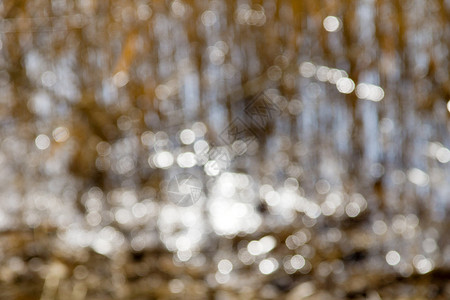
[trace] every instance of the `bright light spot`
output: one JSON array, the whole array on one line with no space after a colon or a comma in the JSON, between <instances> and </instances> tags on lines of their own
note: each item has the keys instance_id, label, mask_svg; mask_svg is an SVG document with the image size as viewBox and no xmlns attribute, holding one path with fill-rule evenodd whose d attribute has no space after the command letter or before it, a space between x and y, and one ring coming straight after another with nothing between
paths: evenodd
<instances>
[{"instance_id":1,"label":"bright light spot","mask_svg":"<svg viewBox=\"0 0 450 300\"><path fill-rule=\"evenodd\" d=\"M259 241L262 246L262 252L265 253L266 253L272 250L276 245L276 239L272 236L266 236L262 238Z\"/></svg>"},{"instance_id":2,"label":"bright light spot","mask_svg":"<svg viewBox=\"0 0 450 300\"><path fill-rule=\"evenodd\" d=\"M180 236L176 241L176 248L181 251L187 251L191 249L192 244L189 238L185 236Z\"/></svg>"},{"instance_id":3,"label":"bright light spot","mask_svg":"<svg viewBox=\"0 0 450 300\"><path fill-rule=\"evenodd\" d=\"M274 191L269 191L265 194L264 198L266 202L269 206L276 206L280 201L280 196L278 192Z\"/></svg>"},{"instance_id":4,"label":"bright light spot","mask_svg":"<svg viewBox=\"0 0 450 300\"><path fill-rule=\"evenodd\" d=\"M422 255L416 255L413 259L413 264L418 271L419 273L424 274L430 272L433 268L433 264L431 260L426 258Z\"/></svg>"},{"instance_id":5,"label":"bright light spot","mask_svg":"<svg viewBox=\"0 0 450 300\"><path fill-rule=\"evenodd\" d=\"M397 265L400 261L401 258L399 253L396 251L392 250L387 253L385 258L387 263L392 266Z\"/></svg>"},{"instance_id":6,"label":"bright light spot","mask_svg":"<svg viewBox=\"0 0 450 300\"><path fill-rule=\"evenodd\" d=\"M209 203L209 209L211 218L211 222L216 233L220 235L233 235L241 232L254 233L262 221L255 209L249 203L241 202L239 198L242 197L250 191L248 187L243 190L237 188L236 181L240 178L239 174L231 173L224 173L218 177L215 184L213 185ZM248 246L252 253L256 254L263 251L263 245L258 241L250 243ZM234 192L239 190L239 194Z\"/></svg>"},{"instance_id":7,"label":"bright light spot","mask_svg":"<svg viewBox=\"0 0 450 300\"><path fill-rule=\"evenodd\" d=\"M353 218L359 215L360 211L360 208L358 204L354 202L352 202L348 204L345 209L346 214L350 217Z\"/></svg>"},{"instance_id":8,"label":"bright light spot","mask_svg":"<svg viewBox=\"0 0 450 300\"><path fill-rule=\"evenodd\" d=\"M43 150L47 149L50 145L50 140L48 136L44 134L41 134L37 136L35 140L35 144L38 149Z\"/></svg>"},{"instance_id":9,"label":"bright light spot","mask_svg":"<svg viewBox=\"0 0 450 300\"><path fill-rule=\"evenodd\" d=\"M193 251L189 250L184 251L181 250L177 251L177 256L180 261L188 261L192 256L192 252Z\"/></svg>"},{"instance_id":10,"label":"bright light spot","mask_svg":"<svg viewBox=\"0 0 450 300\"><path fill-rule=\"evenodd\" d=\"M255 256L259 255L263 253L263 245L258 241L252 241L247 245L247 249L250 254Z\"/></svg>"},{"instance_id":11,"label":"bright light spot","mask_svg":"<svg viewBox=\"0 0 450 300\"><path fill-rule=\"evenodd\" d=\"M336 84L339 79L344 77L348 77L348 75L345 71L337 69L329 69L328 73L327 74L327 80L332 84Z\"/></svg>"},{"instance_id":12,"label":"bright light spot","mask_svg":"<svg viewBox=\"0 0 450 300\"><path fill-rule=\"evenodd\" d=\"M220 172L220 168L218 163L214 160L210 160L205 164L204 169L207 175L210 176L217 176Z\"/></svg>"},{"instance_id":13,"label":"bright light spot","mask_svg":"<svg viewBox=\"0 0 450 300\"><path fill-rule=\"evenodd\" d=\"M195 135L194 131L193 131L189 129L185 129L181 131L180 135L180 139L182 143L187 145L192 144L195 140Z\"/></svg>"},{"instance_id":14,"label":"bright light spot","mask_svg":"<svg viewBox=\"0 0 450 300\"><path fill-rule=\"evenodd\" d=\"M409 181L419 186L423 187L429 184L429 178L428 174L427 174L421 170L416 168L415 168L408 170L407 176Z\"/></svg>"},{"instance_id":15,"label":"bright light spot","mask_svg":"<svg viewBox=\"0 0 450 300\"><path fill-rule=\"evenodd\" d=\"M356 89L356 93L357 97L364 100L368 100L376 102L381 101L384 97L384 90L380 87L375 85L363 83L361 83L357 85Z\"/></svg>"},{"instance_id":16,"label":"bright light spot","mask_svg":"<svg viewBox=\"0 0 450 300\"><path fill-rule=\"evenodd\" d=\"M196 142L195 142L193 147L196 154L207 154L209 150L209 144L204 140L200 140Z\"/></svg>"},{"instance_id":17,"label":"bright light spot","mask_svg":"<svg viewBox=\"0 0 450 300\"><path fill-rule=\"evenodd\" d=\"M241 203L234 203L231 208L232 212L236 217L241 218L246 216L248 212L247 206L245 204Z\"/></svg>"},{"instance_id":18,"label":"bright light spot","mask_svg":"<svg viewBox=\"0 0 450 300\"><path fill-rule=\"evenodd\" d=\"M324 201L320 206L321 210L323 215L328 216L330 216L334 214L336 210L336 207L332 202L328 201Z\"/></svg>"},{"instance_id":19,"label":"bright light spot","mask_svg":"<svg viewBox=\"0 0 450 300\"><path fill-rule=\"evenodd\" d=\"M304 267L306 262L303 256L299 255L294 255L290 260L290 262L293 268L296 269L300 269Z\"/></svg>"},{"instance_id":20,"label":"bright light spot","mask_svg":"<svg viewBox=\"0 0 450 300\"><path fill-rule=\"evenodd\" d=\"M92 247L94 250L95 251L100 254L105 255L109 254L112 250L112 246L110 242L109 241L102 238L98 238L100 239L97 239L93 242Z\"/></svg>"},{"instance_id":21,"label":"bright light spot","mask_svg":"<svg viewBox=\"0 0 450 300\"><path fill-rule=\"evenodd\" d=\"M215 24L217 20L217 16L216 16L215 12L208 10L204 12L201 17L202 23L206 26L211 26Z\"/></svg>"},{"instance_id":22,"label":"bright light spot","mask_svg":"<svg viewBox=\"0 0 450 300\"><path fill-rule=\"evenodd\" d=\"M260 262L259 265L259 269L261 273L267 275L275 271L278 267L278 262L273 258L268 258L270 259L265 259Z\"/></svg>"},{"instance_id":23,"label":"bright light spot","mask_svg":"<svg viewBox=\"0 0 450 300\"><path fill-rule=\"evenodd\" d=\"M450 99L447 103L447 109L450 113Z\"/></svg>"},{"instance_id":24,"label":"bright light spot","mask_svg":"<svg viewBox=\"0 0 450 300\"><path fill-rule=\"evenodd\" d=\"M96 226L100 224L102 219L101 215L97 212L95 211L91 211L86 215L86 219L87 223L91 226Z\"/></svg>"},{"instance_id":25,"label":"bright light spot","mask_svg":"<svg viewBox=\"0 0 450 300\"><path fill-rule=\"evenodd\" d=\"M113 77L113 83L115 86L120 88L121 87L125 86L129 81L129 77L127 73L128 72L122 71L118 71Z\"/></svg>"},{"instance_id":26,"label":"bright light spot","mask_svg":"<svg viewBox=\"0 0 450 300\"><path fill-rule=\"evenodd\" d=\"M142 203L137 203L132 206L132 211L133 215L137 218L141 218L145 216L147 213L147 206Z\"/></svg>"},{"instance_id":27,"label":"bright light spot","mask_svg":"<svg viewBox=\"0 0 450 300\"><path fill-rule=\"evenodd\" d=\"M226 259L222 259L218 264L218 271L223 274L228 274L232 271L233 267L232 263L228 260Z\"/></svg>"},{"instance_id":28,"label":"bright light spot","mask_svg":"<svg viewBox=\"0 0 450 300\"><path fill-rule=\"evenodd\" d=\"M223 274L219 272L216 272L215 277L216 281L220 284L224 284L228 282L230 278L230 275L228 274Z\"/></svg>"},{"instance_id":29,"label":"bright light spot","mask_svg":"<svg viewBox=\"0 0 450 300\"><path fill-rule=\"evenodd\" d=\"M129 211L123 208L117 210L115 214L115 218L118 223L120 224L124 224L129 223L131 219L131 215Z\"/></svg>"},{"instance_id":30,"label":"bright light spot","mask_svg":"<svg viewBox=\"0 0 450 300\"><path fill-rule=\"evenodd\" d=\"M192 129L197 137L202 137L206 134L207 130L207 129L206 125L202 122L196 122L192 125Z\"/></svg>"},{"instance_id":31,"label":"bright light spot","mask_svg":"<svg viewBox=\"0 0 450 300\"><path fill-rule=\"evenodd\" d=\"M320 206L313 202L310 202L306 204L305 211L304 211L307 216L312 219L316 219L320 216L322 212L321 211Z\"/></svg>"},{"instance_id":32,"label":"bright light spot","mask_svg":"<svg viewBox=\"0 0 450 300\"><path fill-rule=\"evenodd\" d=\"M357 194L352 195L352 201L358 205L361 211L364 211L367 207L367 202L364 197L360 194L357 193Z\"/></svg>"},{"instance_id":33,"label":"bright light spot","mask_svg":"<svg viewBox=\"0 0 450 300\"><path fill-rule=\"evenodd\" d=\"M304 77L309 78L314 76L316 71L316 66L310 62L304 62L300 65L299 70L300 74Z\"/></svg>"},{"instance_id":34,"label":"bright light spot","mask_svg":"<svg viewBox=\"0 0 450 300\"><path fill-rule=\"evenodd\" d=\"M173 156L170 152L166 151L164 151L159 153L158 153L154 156L153 161L156 167L161 168L167 168L171 166L173 164L174 160Z\"/></svg>"},{"instance_id":35,"label":"bright light spot","mask_svg":"<svg viewBox=\"0 0 450 300\"><path fill-rule=\"evenodd\" d=\"M346 94L350 94L355 88L355 83L350 78L342 77L344 78L340 78L336 83L336 86L339 92Z\"/></svg>"},{"instance_id":36,"label":"bright light spot","mask_svg":"<svg viewBox=\"0 0 450 300\"><path fill-rule=\"evenodd\" d=\"M316 76L318 80L324 82L328 80L328 74L330 69L328 67L324 66L319 66L317 69Z\"/></svg>"},{"instance_id":37,"label":"bright light spot","mask_svg":"<svg viewBox=\"0 0 450 300\"><path fill-rule=\"evenodd\" d=\"M450 160L450 150L444 147L440 147L436 152L436 159L441 163L448 163Z\"/></svg>"},{"instance_id":38,"label":"bright light spot","mask_svg":"<svg viewBox=\"0 0 450 300\"><path fill-rule=\"evenodd\" d=\"M186 152L178 155L177 159L177 163L180 167L185 168L190 168L194 166L195 166L196 162L195 154L191 152Z\"/></svg>"},{"instance_id":39,"label":"bright light spot","mask_svg":"<svg viewBox=\"0 0 450 300\"><path fill-rule=\"evenodd\" d=\"M57 127L57 128L53 130L52 135L55 141L61 143L66 141L69 137L70 136L69 131L66 127Z\"/></svg>"},{"instance_id":40,"label":"bright light spot","mask_svg":"<svg viewBox=\"0 0 450 300\"><path fill-rule=\"evenodd\" d=\"M338 30L340 26L340 21L337 17L333 16L328 16L324 19L323 24L323 25L326 31L330 32L334 32Z\"/></svg>"}]
</instances>

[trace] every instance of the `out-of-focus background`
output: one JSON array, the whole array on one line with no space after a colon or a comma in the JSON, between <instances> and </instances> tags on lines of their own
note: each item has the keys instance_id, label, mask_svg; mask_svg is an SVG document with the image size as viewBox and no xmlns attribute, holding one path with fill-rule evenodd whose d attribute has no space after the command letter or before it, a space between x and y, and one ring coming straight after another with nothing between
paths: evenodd
<instances>
[{"instance_id":1,"label":"out-of-focus background","mask_svg":"<svg viewBox=\"0 0 450 300\"><path fill-rule=\"evenodd\" d=\"M340 0L180 1L0 0L0 299L424 299L450 299L450 132L450 0Z\"/></svg>"}]
</instances>

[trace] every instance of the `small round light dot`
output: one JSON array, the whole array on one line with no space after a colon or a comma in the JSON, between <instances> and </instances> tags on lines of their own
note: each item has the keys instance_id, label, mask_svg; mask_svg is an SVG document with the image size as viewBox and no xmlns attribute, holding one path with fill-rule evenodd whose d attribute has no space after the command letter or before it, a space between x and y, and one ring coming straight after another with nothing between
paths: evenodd
<instances>
[{"instance_id":1,"label":"small round light dot","mask_svg":"<svg viewBox=\"0 0 450 300\"><path fill-rule=\"evenodd\" d=\"M69 131L67 128L63 127L59 127L55 129L54 129L52 133L52 135L55 141L61 143L66 141L69 137L70 136Z\"/></svg>"},{"instance_id":2,"label":"small round light dot","mask_svg":"<svg viewBox=\"0 0 450 300\"><path fill-rule=\"evenodd\" d=\"M113 77L113 84L119 88L125 86L129 81L129 75L124 71L118 71Z\"/></svg>"},{"instance_id":3,"label":"small round light dot","mask_svg":"<svg viewBox=\"0 0 450 300\"><path fill-rule=\"evenodd\" d=\"M173 156L170 152L166 151L164 151L155 155L153 161L156 167L157 166L159 168L167 168L171 166L173 164L174 160Z\"/></svg>"},{"instance_id":4,"label":"small round light dot","mask_svg":"<svg viewBox=\"0 0 450 300\"><path fill-rule=\"evenodd\" d=\"M208 10L204 12L201 17L202 23L206 26L211 26L215 24L217 20L217 15L212 11Z\"/></svg>"},{"instance_id":5,"label":"small round light dot","mask_svg":"<svg viewBox=\"0 0 450 300\"><path fill-rule=\"evenodd\" d=\"M348 204L345 209L346 214L350 217L353 218L359 215L360 211L361 211L359 205L354 202L352 202Z\"/></svg>"},{"instance_id":6,"label":"small round light dot","mask_svg":"<svg viewBox=\"0 0 450 300\"><path fill-rule=\"evenodd\" d=\"M38 149L43 150L47 149L50 145L50 140L48 136L44 134L41 134L37 136L35 140L35 144Z\"/></svg>"},{"instance_id":7,"label":"small round light dot","mask_svg":"<svg viewBox=\"0 0 450 300\"><path fill-rule=\"evenodd\" d=\"M326 31L330 32L334 32L338 30L340 26L340 21L337 17L333 16L328 16L324 19L323 24L323 25Z\"/></svg>"},{"instance_id":8,"label":"small round light dot","mask_svg":"<svg viewBox=\"0 0 450 300\"><path fill-rule=\"evenodd\" d=\"M401 258L399 253L396 251L392 250L387 253L385 258L387 263L392 266L397 265L400 261Z\"/></svg>"},{"instance_id":9,"label":"small round light dot","mask_svg":"<svg viewBox=\"0 0 450 300\"><path fill-rule=\"evenodd\" d=\"M295 255L291 258L290 262L293 268L298 270L304 267L306 262L302 255Z\"/></svg>"},{"instance_id":10,"label":"small round light dot","mask_svg":"<svg viewBox=\"0 0 450 300\"><path fill-rule=\"evenodd\" d=\"M346 94L350 94L355 88L355 83L350 78L342 77L344 78L340 78L336 83L336 86L339 92Z\"/></svg>"},{"instance_id":11,"label":"small round light dot","mask_svg":"<svg viewBox=\"0 0 450 300\"><path fill-rule=\"evenodd\" d=\"M232 271L233 267L232 263L228 260L224 259L218 263L218 271L223 274L228 274Z\"/></svg>"},{"instance_id":12,"label":"small round light dot","mask_svg":"<svg viewBox=\"0 0 450 300\"><path fill-rule=\"evenodd\" d=\"M259 265L259 269L262 274L267 275L272 273L277 269L278 265L277 261L275 259L271 258L267 259L265 259L260 262Z\"/></svg>"},{"instance_id":13,"label":"small round light dot","mask_svg":"<svg viewBox=\"0 0 450 300\"><path fill-rule=\"evenodd\" d=\"M180 139L182 143L187 145L192 144L195 140L196 135L195 135L194 131L193 131L189 129L185 129L181 131L180 135Z\"/></svg>"}]
</instances>

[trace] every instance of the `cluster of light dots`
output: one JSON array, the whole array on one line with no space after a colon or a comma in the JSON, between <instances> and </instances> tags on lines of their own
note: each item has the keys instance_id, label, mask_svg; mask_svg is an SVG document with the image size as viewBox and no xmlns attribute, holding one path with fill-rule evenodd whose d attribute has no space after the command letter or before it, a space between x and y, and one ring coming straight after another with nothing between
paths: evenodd
<instances>
[{"instance_id":1,"label":"cluster of light dots","mask_svg":"<svg viewBox=\"0 0 450 300\"><path fill-rule=\"evenodd\" d=\"M357 85L356 89L356 93L357 97L361 99L366 100L377 102L381 101L384 97L384 91L381 87L374 85L365 83L361 83Z\"/></svg>"},{"instance_id":2,"label":"cluster of light dots","mask_svg":"<svg viewBox=\"0 0 450 300\"><path fill-rule=\"evenodd\" d=\"M53 130L52 135L53 138L56 142L61 143L67 141L70 136L69 130L65 127L57 127L57 128ZM45 134L39 134L35 139L35 143L36 147L40 150L44 150L50 147L51 143L50 137Z\"/></svg>"},{"instance_id":3,"label":"cluster of light dots","mask_svg":"<svg viewBox=\"0 0 450 300\"><path fill-rule=\"evenodd\" d=\"M224 63L225 59L225 55L228 53L229 49L228 45L224 41L220 41L216 43L215 44L215 45L207 48L207 52L209 53L209 58L212 64L216 65L220 65Z\"/></svg>"},{"instance_id":4,"label":"cluster of light dots","mask_svg":"<svg viewBox=\"0 0 450 300\"><path fill-rule=\"evenodd\" d=\"M384 91L381 87L371 84L365 83L361 83L356 86L354 81L348 77L348 74L343 70L332 68L326 66L316 65L310 62L304 62L299 66L299 71L302 76L306 78L314 77L321 82L328 82L331 84L335 84L338 91L344 94L350 94L356 89L356 94L358 98L376 102L381 101L384 97Z\"/></svg>"},{"instance_id":5,"label":"cluster of light dots","mask_svg":"<svg viewBox=\"0 0 450 300\"><path fill-rule=\"evenodd\" d=\"M181 145L186 146L192 145L194 152L190 151L184 151L178 154L175 154L168 149L155 147L159 144L164 145L169 145L168 135L164 132L159 132L155 134L153 132L149 131L144 132L141 136L141 140L142 144L150 148L155 148L156 152L148 158L148 162L151 167L166 169L171 168L175 162L180 168L191 168L198 164L202 164L201 154L205 154L209 149L208 143L202 139L197 139L203 137L206 132L206 127L202 122L197 122L190 128L186 128L180 131L177 136Z\"/></svg>"},{"instance_id":6,"label":"cluster of light dots","mask_svg":"<svg viewBox=\"0 0 450 300\"><path fill-rule=\"evenodd\" d=\"M212 192L209 198L208 208L210 215L210 221L215 232L219 235L232 236L241 233L250 233L255 232L261 223L261 218L255 209L255 207L246 201L245 195L251 195L251 187L249 177L243 174L226 172L219 175L215 181L211 189ZM269 246L272 239L267 238L258 242L251 252L257 252L258 246L262 246L262 251L270 251Z\"/></svg>"},{"instance_id":7,"label":"cluster of light dots","mask_svg":"<svg viewBox=\"0 0 450 300\"><path fill-rule=\"evenodd\" d=\"M265 24L266 20L266 16L263 8L259 6L259 9L252 9L247 5L240 5L235 14L235 18L238 24L244 25L257 26L261 26Z\"/></svg>"},{"instance_id":8,"label":"cluster of light dots","mask_svg":"<svg viewBox=\"0 0 450 300\"><path fill-rule=\"evenodd\" d=\"M434 263L431 259L427 258L423 255L420 254L415 256L414 257L412 261L413 265L420 274L424 274L430 272L434 267ZM401 255L396 251L395 250L391 250L386 254L385 258L387 263L391 266L400 266L402 259ZM409 274L411 270L410 271L406 273Z\"/></svg>"}]
</instances>

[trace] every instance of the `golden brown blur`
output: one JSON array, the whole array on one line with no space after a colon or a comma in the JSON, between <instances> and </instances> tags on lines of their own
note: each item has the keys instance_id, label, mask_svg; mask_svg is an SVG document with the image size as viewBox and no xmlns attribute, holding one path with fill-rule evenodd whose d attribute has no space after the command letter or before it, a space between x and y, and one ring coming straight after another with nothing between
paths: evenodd
<instances>
[{"instance_id":1,"label":"golden brown blur","mask_svg":"<svg viewBox=\"0 0 450 300\"><path fill-rule=\"evenodd\" d=\"M309 299L450 299L450 0L241 0L237 1L179 0L2 0L0 10L0 300L213 299Z\"/></svg>"}]
</instances>

